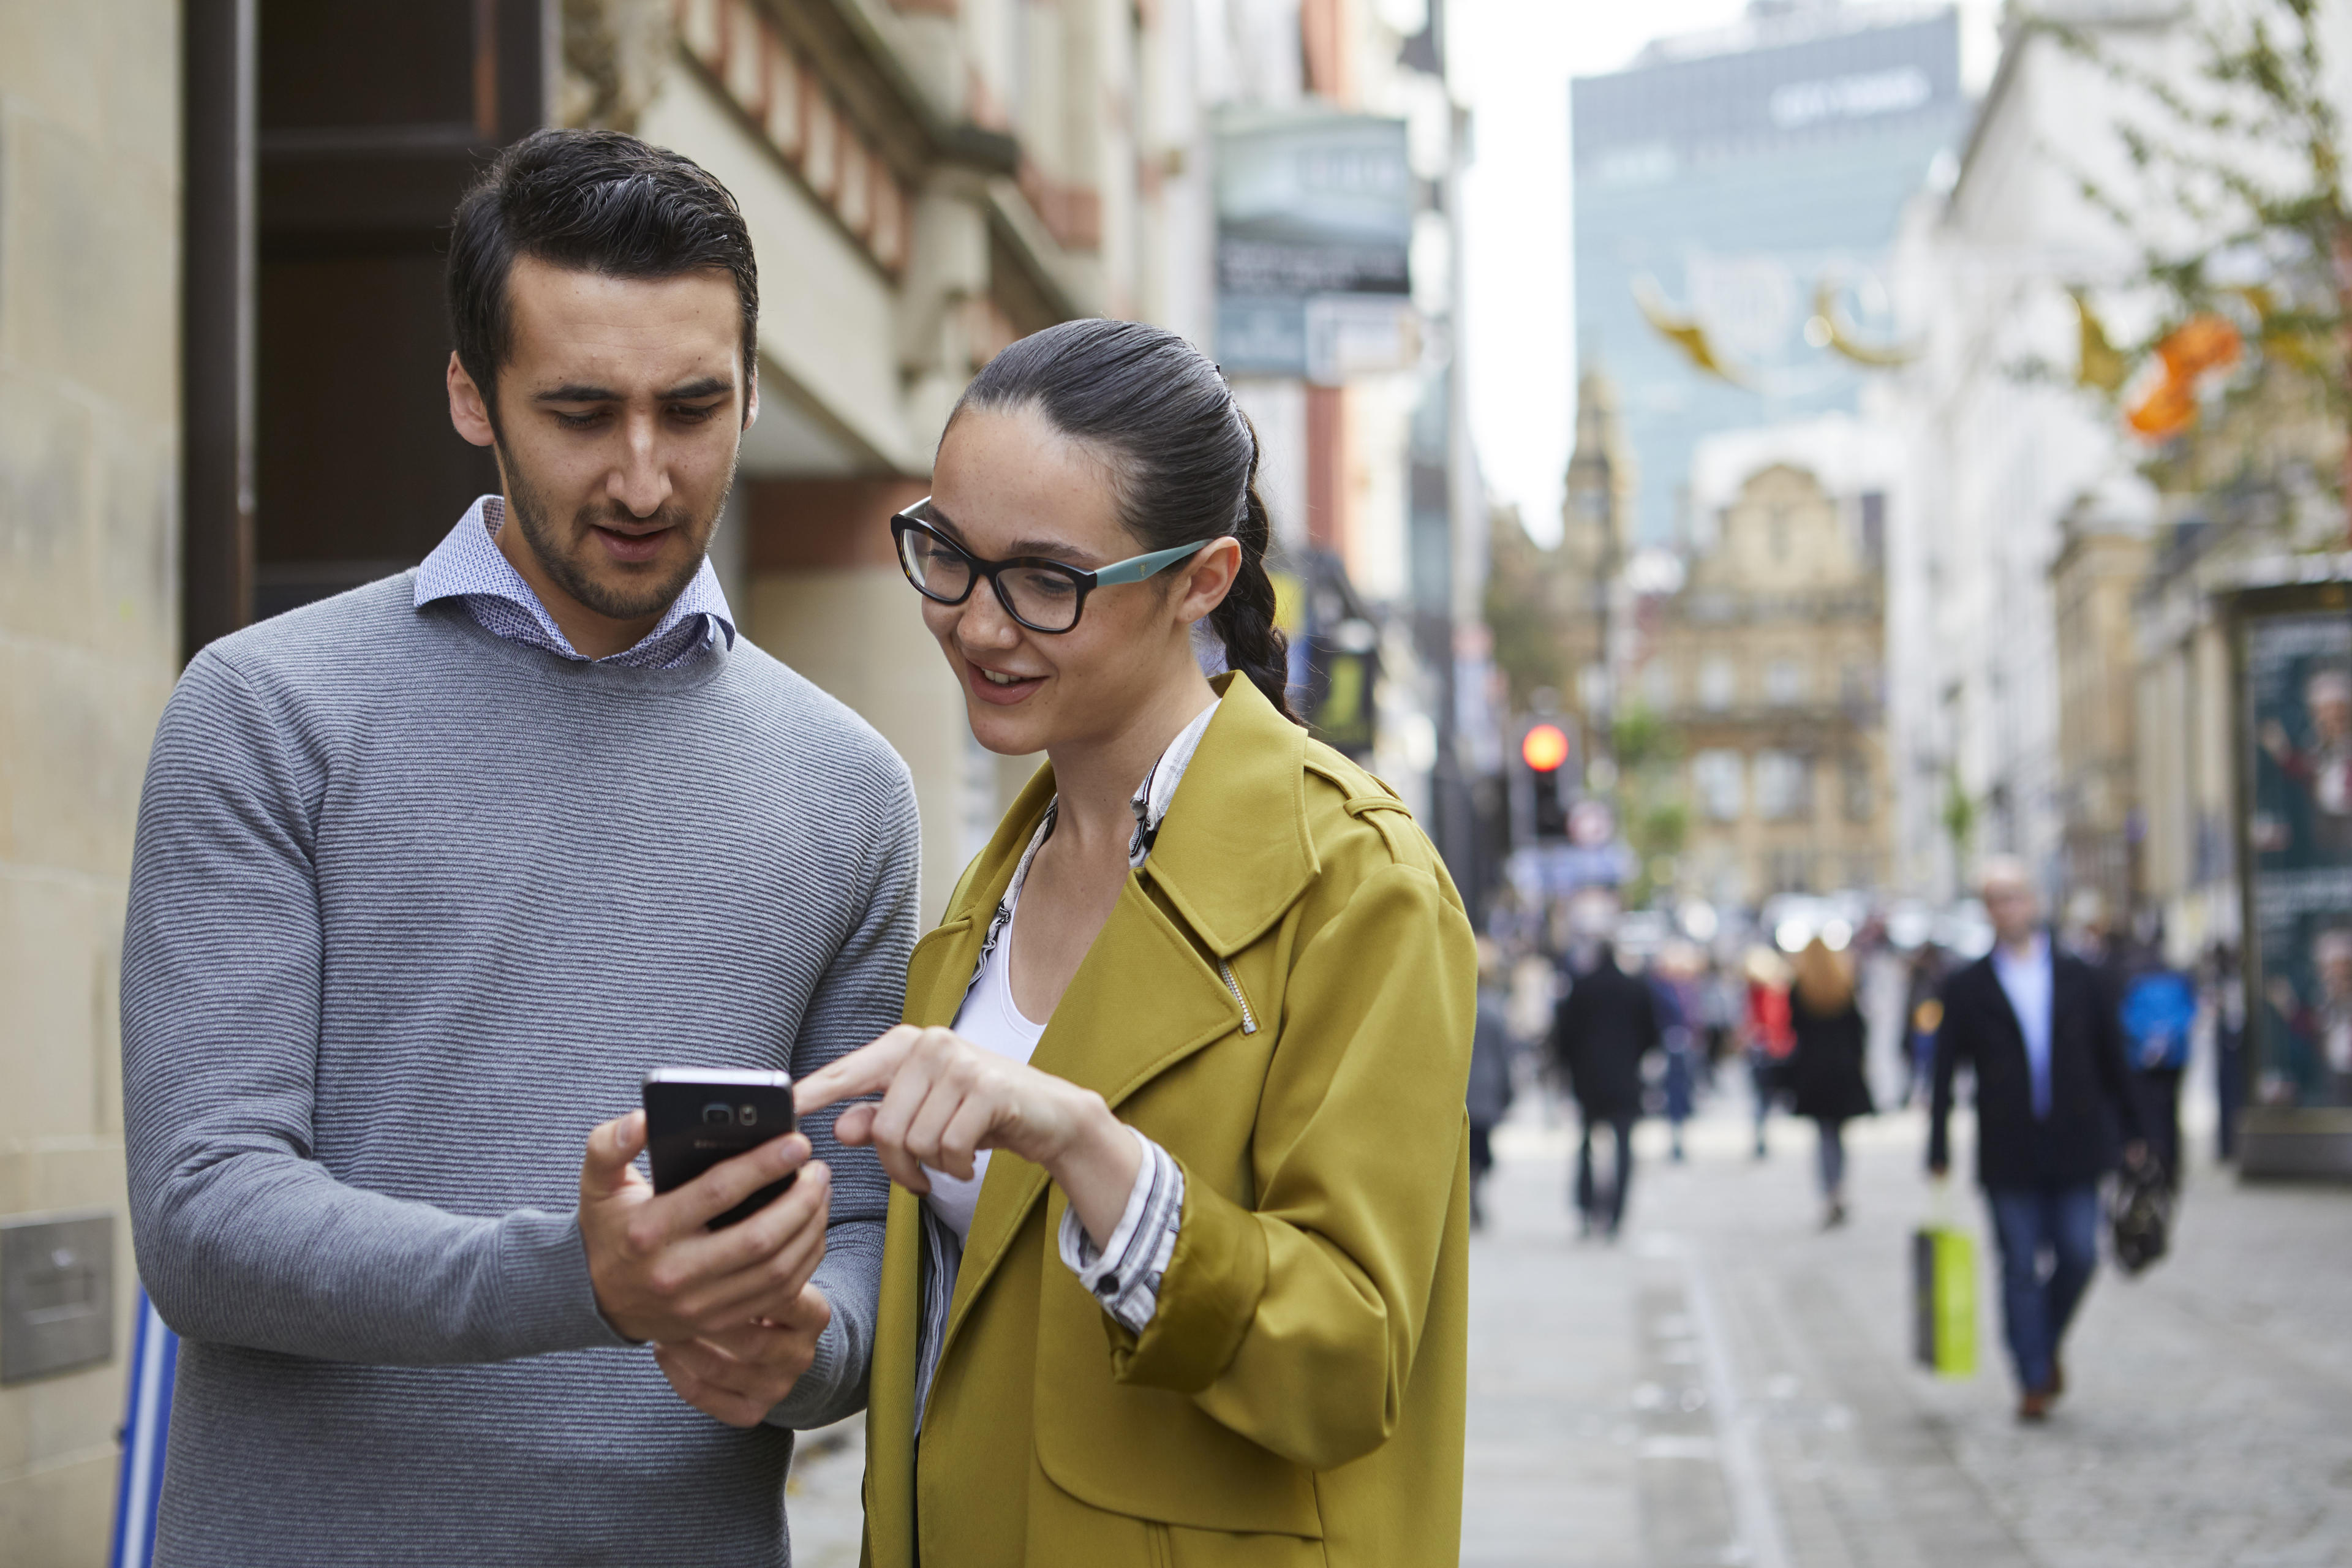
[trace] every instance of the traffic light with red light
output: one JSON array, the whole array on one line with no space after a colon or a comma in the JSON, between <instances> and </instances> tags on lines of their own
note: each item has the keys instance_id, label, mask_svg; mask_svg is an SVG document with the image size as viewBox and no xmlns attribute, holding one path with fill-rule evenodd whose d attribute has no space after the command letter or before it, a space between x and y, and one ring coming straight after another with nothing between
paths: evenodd
<instances>
[{"instance_id":1,"label":"traffic light with red light","mask_svg":"<svg viewBox=\"0 0 2352 1568\"><path fill-rule=\"evenodd\" d=\"M1523 734L1520 752L1530 775L1533 810L1531 823L1535 841L1561 840L1568 838L1568 803L1564 773L1574 748L1566 731L1559 724L1545 721L1533 724Z\"/></svg>"}]
</instances>

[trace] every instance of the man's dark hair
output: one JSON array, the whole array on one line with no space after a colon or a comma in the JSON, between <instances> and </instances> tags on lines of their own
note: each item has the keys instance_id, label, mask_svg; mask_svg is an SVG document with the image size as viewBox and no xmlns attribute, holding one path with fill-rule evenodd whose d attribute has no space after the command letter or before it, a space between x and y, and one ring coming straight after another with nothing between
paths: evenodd
<instances>
[{"instance_id":1,"label":"man's dark hair","mask_svg":"<svg viewBox=\"0 0 2352 1568\"><path fill-rule=\"evenodd\" d=\"M755 259L746 226L731 193L701 167L677 153L613 131L551 129L535 132L504 150L461 201L456 212L446 274L447 300L454 346L459 362L480 391L496 425L496 371L510 355L512 329L507 281L516 258L526 255L553 266L628 279L664 279L703 269L725 269L733 279L740 302L742 362L747 394L755 372L758 300Z\"/></svg>"}]
</instances>

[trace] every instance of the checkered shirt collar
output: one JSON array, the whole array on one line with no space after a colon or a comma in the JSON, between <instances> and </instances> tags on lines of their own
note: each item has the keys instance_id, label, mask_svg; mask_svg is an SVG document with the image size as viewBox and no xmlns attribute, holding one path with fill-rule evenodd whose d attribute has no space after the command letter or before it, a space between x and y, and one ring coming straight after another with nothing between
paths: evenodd
<instances>
[{"instance_id":1,"label":"checkered shirt collar","mask_svg":"<svg viewBox=\"0 0 2352 1568\"><path fill-rule=\"evenodd\" d=\"M504 498L495 494L481 496L417 569L414 599L415 608L450 597L465 598L473 609L495 606L509 613L477 618L497 634L586 663L550 616L536 593L499 548L495 536L506 521ZM708 647L721 633L731 649L738 628L712 564L707 560L649 634L633 647L597 662L626 667L673 662ZM703 620L688 634L680 629L695 618Z\"/></svg>"}]
</instances>

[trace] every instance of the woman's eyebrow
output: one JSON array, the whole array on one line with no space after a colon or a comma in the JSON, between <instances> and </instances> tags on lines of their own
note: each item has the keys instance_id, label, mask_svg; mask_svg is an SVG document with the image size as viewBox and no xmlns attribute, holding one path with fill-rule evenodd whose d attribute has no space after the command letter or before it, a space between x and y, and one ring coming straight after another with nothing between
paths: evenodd
<instances>
[{"instance_id":1,"label":"woman's eyebrow","mask_svg":"<svg viewBox=\"0 0 2352 1568\"><path fill-rule=\"evenodd\" d=\"M1009 557L1042 557L1074 563L1084 561L1090 552L1077 549L1064 542L1046 540L1018 540L1013 542L1009 550Z\"/></svg>"},{"instance_id":2,"label":"woman's eyebrow","mask_svg":"<svg viewBox=\"0 0 2352 1568\"><path fill-rule=\"evenodd\" d=\"M1025 539L1013 541L1003 558L1042 557L1081 565L1089 553L1061 541ZM971 547L961 531L932 500L924 505L920 519L969 552Z\"/></svg>"},{"instance_id":3,"label":"woman's eyebrow","mask_svg":"<svg viewBox=\"0 0 2352 1568\"><path fill-rule=\"evenodd\" d=\"M907 515L913 517L961 544L964 542L961 529L939 508L935 500L927 499L916 507L908 509Z\"/></svg>"}]
</instances>

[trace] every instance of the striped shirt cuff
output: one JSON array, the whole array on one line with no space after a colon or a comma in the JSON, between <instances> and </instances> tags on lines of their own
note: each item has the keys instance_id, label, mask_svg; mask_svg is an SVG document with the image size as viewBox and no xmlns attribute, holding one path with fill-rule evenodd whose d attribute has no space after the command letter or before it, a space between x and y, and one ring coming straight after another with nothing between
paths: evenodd
<instances>
[{"instance_id":1,"label":"striped shirt cuff","mask_svg":"<svg viewBox=\"0 0 2352 1568\"><path fill-rule=\"evenodd\" d=\"M1121 1218L1104 1247L1097 1249L1087 1235L1074 1207L1065 1211L1057 1237L1059 1255L1108 1314L1132 1333L1142 1334L1155 1313L1160 1287L1172 1254L1182 1213L1183 1174L1172 1157L1140 1132L1134 1132L1145 1154Z\"/></svg>"}]
</instances>

